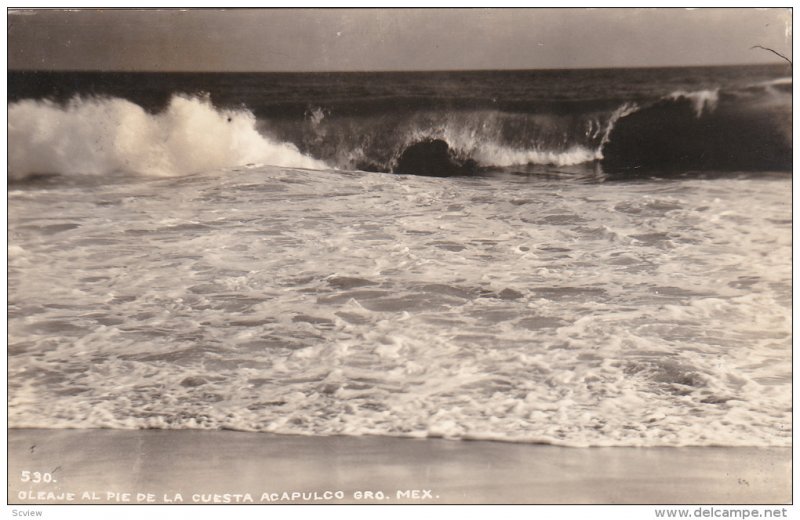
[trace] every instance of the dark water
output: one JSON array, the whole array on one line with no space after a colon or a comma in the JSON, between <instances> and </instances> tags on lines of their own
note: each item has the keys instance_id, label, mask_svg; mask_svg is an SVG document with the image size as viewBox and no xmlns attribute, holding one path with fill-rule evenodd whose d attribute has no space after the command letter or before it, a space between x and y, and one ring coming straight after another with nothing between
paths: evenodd
<instances>
[{"instance_id":1,"label":"dark water","mask_svg":"<svg viewBox=\"0 0 800 520\"><path fill-rule=\"evenodd\" d=\"M187 73L9 72L9 102L47 99L60 104L99 97L127 99L152 114L166 112L177 94L209 101L216 109L246 110L255 115L257 131L273 140L296 146L301 153L337 168L394 172L405 149L417 143L438 140L447 143L446 159L458 166L473 162L477 169L506 169L525 172L538 165L598 167L607 172L711 170L736 171L790 170L791 164L791 70L784 65L731 67L518 71L340 73L218 73Z\"/></svg>"}]
</instances>

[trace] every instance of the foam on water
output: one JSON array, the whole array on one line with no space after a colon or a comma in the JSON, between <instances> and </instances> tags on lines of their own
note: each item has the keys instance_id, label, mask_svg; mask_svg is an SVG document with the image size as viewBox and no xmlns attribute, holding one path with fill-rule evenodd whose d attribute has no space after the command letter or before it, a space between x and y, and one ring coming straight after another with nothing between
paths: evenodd
<instances>
[{"instance_id":1,"label":"foam on water","mask_svg":"<svg viewBox=\"0 0 800 520\"><path fill-rule=\"evenodd\" d=\"M527 116L500 114L488 111L479 111L474 113L448 115L443 121L414 121L410 128L404 130L400 150L414 143L432 139L441 139L448 143L457 155L475 160L482 165L501 167L532 164L566 166L591 162L602 157L598 145L610 131L618 117L615 112L607 121L591 119L578 125L583 138L580 142L570 143L566 134L566 118L539 115ZM509 143L506 126L512 124L527 129L528 135Z\"/></svg>"},{"instance_id":2,"label":"foam on water","mask_svg":"<svg viewBox=\"0 0 800 520\"><path fill-rule=\"evenodd\" d=\"M117 98L75 98L63 106L48 101L24 100L9 104L9 178L22 178L32 174L66 174L103 175L119 172L129 172L160 176L178 175L255 163L306 168L325 168L324 163L301 154L294 145L272 141L258 133L254 116L246 110L220 110L213 107L208 98L174 95L163 113L151 114L136 104Z\"/></svg>"},{"instance_id":3,"label":"foam on water","mask_svg":"<svg viewBox=\"0 0 800 520\"><path fill-rule=\"evenodd\" d=\"M186 177L106 184L91 191L77 186L13 189L9 196L9 424L16 427L221 428L313 435L342 434L475 438L576 445L791 445L791 198L786 179L754 178L599 184L519 178L438 179L363 173L263 168Z\"/></svg>"},{"instance_id":4,"label":"foam on water","mask_svg":"<svg viewBox=\"0 0 800 520\"><path fill-rule=\"evenodd\" d=\"M684 99L689 100L692 104L696 117L701 117L705 111L712 112L716 109L719 99L719 89L703 90L691 92L683 91L677 91L670 94L667 98L675 100Z\"/></svg>"}]
</instances>

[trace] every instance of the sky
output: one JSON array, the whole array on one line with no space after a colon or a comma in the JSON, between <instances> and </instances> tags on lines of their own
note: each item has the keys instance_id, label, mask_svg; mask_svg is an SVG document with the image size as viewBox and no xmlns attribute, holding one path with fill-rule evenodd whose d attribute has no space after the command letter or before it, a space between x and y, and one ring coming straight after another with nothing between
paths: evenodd
<instances>
[{"instance_id":1,"label":"sky","mask_svg":"<svg viewBox=\"0 0 800 520\"><path fill-rule=\"evenodd\" d=\"M114 9L11 11L8 16L8 69L172 71L307 71L528 69L748 64L783 62L780 58L753 45L767 46L791 58L791 12L788 8L768 9L737 8L729 9L530 9L277 9L195 10L118 10Z\"/></svg>"}]
</instances>

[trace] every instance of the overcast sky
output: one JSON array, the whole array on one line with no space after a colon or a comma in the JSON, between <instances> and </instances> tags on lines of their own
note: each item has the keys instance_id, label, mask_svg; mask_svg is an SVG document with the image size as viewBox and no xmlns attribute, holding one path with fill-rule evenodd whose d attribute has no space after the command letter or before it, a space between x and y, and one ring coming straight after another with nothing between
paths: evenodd
<instances>
[{"instance_id":1,"label":"overcast sky","mask_svg":"<svg viewBox=\"0 0 800 520\"><path fill-rule=\"evenodd\" d=\"M735 64L781 62L776 55L750 46L763 44L791 58L791 11L787 9L623 9L386 9L364 10L338 9L273 10L107 10L12 12L8 15L9 69L204 71L276 71L514 69Z\"/></svg>"}]
</instances>

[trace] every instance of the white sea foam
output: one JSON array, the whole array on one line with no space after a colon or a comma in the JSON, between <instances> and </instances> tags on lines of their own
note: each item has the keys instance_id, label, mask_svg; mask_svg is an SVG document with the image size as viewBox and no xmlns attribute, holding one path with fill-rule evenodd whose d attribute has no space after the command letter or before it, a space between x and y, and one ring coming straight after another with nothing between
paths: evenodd
<instances>
[{"instance_id":1,"label":"white sea foam","mask_svg":"<svg viewBox=\"0 0 800 520\"><path fill-rule=\"evenodd\" d=\"M793 77L782 77L784 78L779 78L772 80L755 83L754 86L763 86L767 87L772 86L789 85L793 85Z\"/></svg>"},{"instance_id":2,"label":"white sea foam","mask_svg":"<svg viewBox=\"0 0 800 520\"><path fill-rule=\"evenodd\" d=\"M696 117L701 117L706 110L710 113L715 110L719 101L719 89L712 89L708 90L691 91L691 92L681 90L673 92L667 97L674 100L683 98L689 100L692 104Z\"/></svg>"},{"instance_id":3,"label":"white sea foam","mask_svg":"<svg viewBox=\"0 0 800 520\"><path fill-rule=\"evenodd\" d=\"M254 115L246 110L223 110L215 108L208 99L175 95L162 113L150 114L136 104L118 98L76 98L62 106L49 101L24 100L11 104L8 109L9 177L20 178L32 174L69 174L100 175L118 172L132 172L145 175L168 176L215 170L254 163L306 168L324 168L324 163L303 155L292 144L275 142L258 133Z\"/></svg>"},{"instance_id":4,"label":"white sea foam","mask_svg":"<svg viewBox=\"0 0 800 520\"><path fill-rule=\"evenodd\" d=\"M493 439L583 446L732 445L783 446L791 445L791 193L785 179L732 179L596 184L516 178L439 179L350 172L290 170L267 167L187 178L102 184L89 191L67 185L13 191L9 201L9 424L14 427L222 428L310 435L379 435Z\"/></svg>"},{"instance_id":5,"label":"white sea foam","mask_svg":"<svg viewBox=\"0 0 800 520\"><path fill-rule=\"evenodd\" d=\"M565 166L583 164L600 158L600 151L585 145L577 144L566 146L562 143L548 142L531 142L524 145L515 145L504 144L501 136L502 130L502 121L498 120L498 114L487 112L472 120L463 120L458 117L453 117L438 126L416 128L405 136L406 145L428 139L443 139L456 154L473 159L483 166L503 167L532 164Z\"/></svg>"},{"instance_id":6,"label":"white sea foam","mask_svg":"<svg viewBox=\"0 0 800 520\"><path fill-rule=\"evenodd\" d=\"M565 123L555 118L542 115L530 117L529 125L542 127L545 142L531 142L523 146L512 146L501 142L502 126L493 120L498 114L485 114L485 122L476 127L459 124L446 124L437 134L414 134L414 139L419 140L424 137L434 137L444 139L452 147L484 165L504 167L530 164L564 166L583 164L602 159L602 150L618 120L638 110L638 104L625 102L605 117L587 120L586 137L588 138L584 144L568 144L575 136L567 137ZM560 139L553 138L560 135Z\"/></svg>"},{"instance_id":7,"label":"white sea foam","mask_svg":"<svg viewBox=\"0 0 800 520\"><path fill-rule=\"evenodd\" d=\"M532 164L564 166L581 164L598 159L599 152L579 145L573 146L565 150L542 150L532 149L526 150L516 149L505 146L485 146L478 146L474 157L480 164L488 164L501 167L519 165Z\"/></svg>"},{"instance_id":8,"label":"white sea foam","mask_svg":"<svg viewBox=\"0 0 800 520\"><path fill-rule=\"evenodd\" d=\"M626 102L613 111L607 122L604 126L598 124L596 132L600 135L600 143L595 154L597 159L603 159L602 149L608 143L612 132L615 126L619 120L639 110L639 105L635 103L630 103Z\"/></svg>"}]
</instances>

